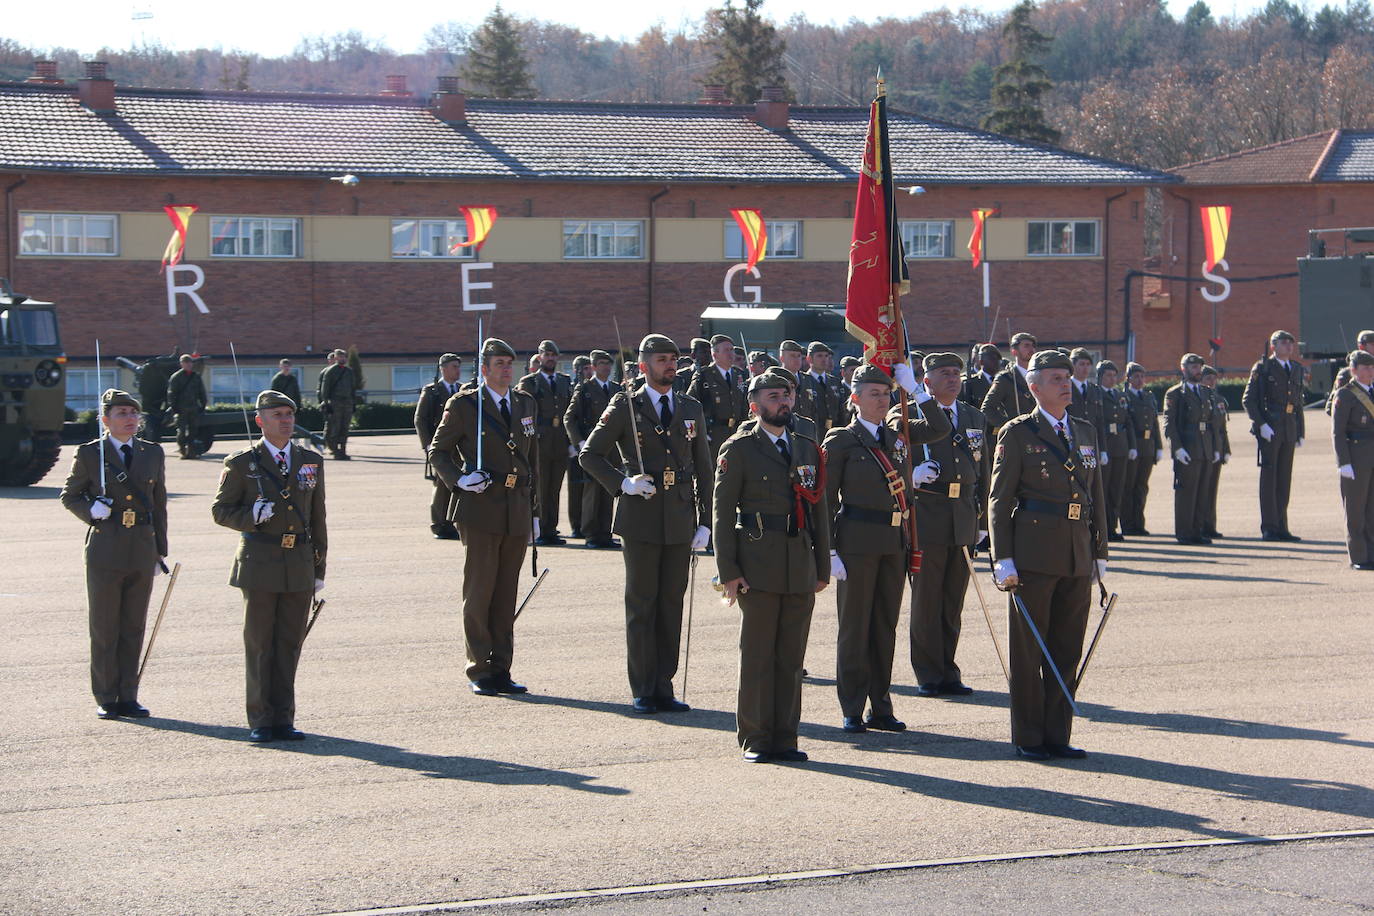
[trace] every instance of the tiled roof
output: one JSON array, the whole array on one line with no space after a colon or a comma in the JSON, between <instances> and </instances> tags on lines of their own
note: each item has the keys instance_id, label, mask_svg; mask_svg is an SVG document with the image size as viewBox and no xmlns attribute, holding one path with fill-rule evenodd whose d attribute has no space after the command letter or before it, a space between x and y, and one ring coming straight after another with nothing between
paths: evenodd
<instances>
[{"instance_id":1,"label":"tiled roof","mask_svg":"<svg viewBox=\"0 0 1374 916\"><path fill-rule=\"evenodd\" d=\"M1374 131L1363 131L1341 130L1322 167L1318 180L1324 182L1339 182L1346 181L1367 182L1374 181Z\"/></svg>"},{"instance_id":2,"label":"tiled roof","mask_svg":"<svg viewBox=\"0 0 1374 916\"><path fill-rule=\"evenodd\" d=\"M1177 167L1169 171L1182 178L1188 184L1225 185L1290 184L1309 183L1332 142L1333 131L1328 130L1302 137L1237 152Z\"/></svg>"},{"instance_id":3,"label":"tiled roof","mask_svg":"<svg viewBox=\"0 0 1374 916\"><path fill-rule=\"evenodd\" d=\"M753 106L640 104L467 99L465 124L451 125L437 119L419 98L127 89L116 90L116 113L99 115L80 105L72 87L0 82L0 169L152 174L323 175L345 172L377 177L730 182L851 182L862 153L868 109L791 107L788 131L770 131L751 120ZM1167 183L1177 180L1163 173L896 112L889 115L890 143L897 179L902 183L1108 185Z\"/></svg>"}]
</instances>

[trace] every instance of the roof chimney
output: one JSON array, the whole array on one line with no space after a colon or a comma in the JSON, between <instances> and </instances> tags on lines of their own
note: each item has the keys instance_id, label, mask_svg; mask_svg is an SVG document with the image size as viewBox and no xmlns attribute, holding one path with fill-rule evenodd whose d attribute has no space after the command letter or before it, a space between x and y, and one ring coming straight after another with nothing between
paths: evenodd
<instances>
[{"instance_id":1,"label":"roof chimney","mask_svg":"<svg viewBox=\"0 0 1374 916\"><path fill-rule=\"evenodd\" d=\"M770 86L761 88L761 96L756 102L754 119L759 125L771 130L784 131L788 129L790 104L786 101L783 87Z\"/></svg>"},{"instance_id":2,"label":"roof chimney","mask_svg":"<svg viewBox=\"0 0 1374 916\"><path fill-rule=\"evenodd\" d=\"M381 93L383 96L408 97L413 94L407 89L407 80L405 75L388 75L385 77L386 85L385 90Z\"/></svg>"},{"instance_id":3,"label":"roof chimney","mask_svg":"<svg viewBox=\"0 0 1374 916\"><path fill-rule=\"evenodd\" d=\"M49 60L34 60L34 74L26 80L27 83L50 84L62 84L63 80L58 75L57 62Z\"/></svg>"},{"instance_id":4,"label":"roof chimney","mask_svg":"<svg viewBox=\"0 0 1374 916\"><path fill-rule=\"evenodd\" d=\"M106 77L107 63L103 61L87 61L85 65L85 77L77 81L78 90L77 95L81 104L96 113L114 113L115 107L114 82Z\"/></svg>"},{"instance_id":5,"label":"roof chimney","mask_svg":"<svg viewBox=\"0 0 1374 916\"><path fill-rule=\"evenodd\" d=\"M438 76L438 90L431 98L430 110L436 118L450 124L463 124L466 120L465 108L466 97L459 85L459 78L455 76Z\"/></svg>"},{"instance_id":6,"label":"roof chimney","mask_svg":"<svg viewBox=\"0 0 1374 916\"><path fill-rule=\"evenodd\" d=\"M716 84L708 84L702 86L702 94L698 101L699 104L727 105L731 103L726 96L724 85Z\"/></svg>"}]
</instances>

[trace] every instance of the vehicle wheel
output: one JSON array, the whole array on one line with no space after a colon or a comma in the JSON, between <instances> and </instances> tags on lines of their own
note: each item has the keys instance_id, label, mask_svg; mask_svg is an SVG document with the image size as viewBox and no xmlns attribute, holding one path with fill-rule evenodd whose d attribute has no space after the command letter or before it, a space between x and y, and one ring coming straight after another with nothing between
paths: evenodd
<instances>
[{"instance_id":1,"label":"vehicle wheel","mask_svg":"<svg viewBox=\"0 0 1374 916\"><path fill-rule=\"evenodd\" d=\"M202 425L197 431L190 445L190 450L195 458L208 452L216 438L213 429Z\"/></svg>"},{"instance_id":2,"label":"vehicle wheel","mask_svg":"<svg viewBox=\"0 0 1374 916\"><path fill-rule=\"evenodd\" d=\"M0 469L0 486L27 486L37 483L53 468L59 458L61 447L60 433L34 433L27 439L21 442L15 460L5 463Z\"/></svg>"}]
</instances>

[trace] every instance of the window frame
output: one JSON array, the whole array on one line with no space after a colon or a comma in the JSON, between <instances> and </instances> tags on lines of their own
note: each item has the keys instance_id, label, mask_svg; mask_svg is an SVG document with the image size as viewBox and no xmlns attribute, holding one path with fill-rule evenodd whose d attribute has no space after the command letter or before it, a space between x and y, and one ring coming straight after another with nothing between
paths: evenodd
<instances>
[{"instance_id":1,"label":"window frame","mask_svg":"<svg viewBox=\"0 0 1374 916\"><path fill-rule=\"evenodd\" d=\"M436 373L433 362L428 364L398 364L390 366L390 394L392 403L400 403L413 404L418 402L420 390L432 381ZM405 379L397 377L399 372L402 376L411 372L415 372L420 381L413 389L409 386L398 383Z\"/></svg>"},{"instance_id":2,"label":"window frame","mask_svg":"<svg viewBox=\"0 0 1374 916\"><path fill-rule=\"evenodd\" d=\"M1101 258L1101 220L1094 218L1051 218L1027 220L1026 252L1027 258ZM1056 225L1072 227L1074 249L1078 248L1077 234L1080 226L1091 226L1093 233L1093 250L1089 252L1047 250L1052 248ZM1032 251L1031 234L1036 227L1042 227L1045 234L1045 251Z\"/></svg>"},{"instance_id":3,"label":"window frame","mask_svg":"<svg viewBox=\"0 0 1374 916\"><path fill-rule=\"evenodd\" d=\"M120 236L119 213L79 213L52 211L20 211L18 227L19 257L118 257L120 253ZM80 243L81 251L52 251L53 241L58 237L53 227L54 220L81 220ZM24 224L25 218L48 219L46 240L49 251L27 251ZM111 225L110 251L87 251L91 236L87 230L88 220L109 220ZM62 238L72 238L64 234Z\"/></svg>"},{"instance_id":4,"label":"window frame","mask_svg":"<svg viewBox=\"0 0 1374 916\"><path fill-rule=\"evenodd\" d=\"M562 221L561 254L563 260L580 261L596 260L641 261L645 259L645 221L640 219L625 220L613 219L566 219ZM615 240L621 238L620 232L622 228L632 226L636 230L637 250L634 255L585 253L581 254L568 254L569 237L582 234L584 243L592 238L591 231L593 226L611 226L611 231L608 238L612 240L612 247L615 247ZM570 233L570 227L581 227L573 229ZM602 234L594 237L600 239Z\"/></svg>"},{"instance_id":5,"label":"window frame","mask_svg":"<svg viewBox=\"0 0 1374 916\"><path fill-rule=\"evenodd\" d=\"M899 228L907 260L924 260L951 259L955 258L954 249L954 219L930 219L928 220L900 220ZM943 226L943 239L944 253L938 255L913 253L913 246L907 244L908 229L912 230L910 235L916 236L914 228L919 225L927 226L938 225Z\"/></svg>"},{"instance_id":6,"label":"window frame","mask_svg":"<svg viewBox=\"0 0 1374 916\"><path fill-rule=\"evenodd\" d=\"M253 216L248 215L234 216L212 215L209 219L210 233L209 256L213 258L236 258L262 260L292 260L301 258L303 229L301 217ZM247 221L264 223L264 240L267 251L263 253L245 253L240 250L229 252L216 251L216 246L222 240L230 237L217 232L218 228L224 221L233 221L236 226L236 234L232 236L236 243L236 248L242 248L242 243L250 238L243 234L242 225ZM290 254L271 254L272 234L281 227L273 224L289 224L292 230L293 250Z\"/></svg>"},{"instance_id":7,"label":"window frame","mask_svg":"<svg viewBox=\"0 0 1374 916\"><path fill-rule=\"evenodd\" d=\"M394 260L475 260L477 250L471 246L462 246L458 253L433 254L425 250L421 243L426 225L432 227L442 224L446 248L448 238L454 235L459 235L467 242L467 232L466 221L462 219L454 220L437 217L430 218L418 217L392 217L391 222L390 258ZM396 253L396 234L399 224L413 223L414 250L410 253Z\"/></svg>"},{"instance_id":8,"label":"window frame","mask_svg":"<svg viewBox=\"0 0 1374 916\"><path fill-rule=\"evenodd\" d=\"M803 219L769 219L764 222L768 234L764 260L801 260L804 256L804 244ZM732 262L744 261L746 257L743 235L735 219L723 220L723 259ZM778 253L774 248L776 239L782 234L775 229L785 223L792 227L796 250L792 253ZM731 252L732 243L737 244L739 249L737 254Z\"/></svg>"},{"instance_id":9,"label":"window frame","mask_svg":"<svg viewBox=\"0 0 1374 916\"><path fill-rule=\"evenodd\" d=\"M88 410L100 410L100 395L108 388L120 388L118 379L119 371L118 367L103 368L98 372L93 366L66 369L65 406L77 412ZM73 382L79 381L83 389L93 379L96 383L94 391L72 394Z\"/></svg>"},{"instance_id":10,"label":"window frame","mask_svg":"<svg viewBox=\"0 0 1374 916\"><path fill-rule=\"evenodd\" d=\"M244 365L237 370L221 367L211 367L206 382L206 394L210 405L230 404L235 405L245 403L243 398L250 398L246 403L251 404L256 393L270 388L272 379L280 369L279 365L262 366ZM303 371L300 367L292 366L298 382L303 382Z\"/></svg>"}]
</instances>

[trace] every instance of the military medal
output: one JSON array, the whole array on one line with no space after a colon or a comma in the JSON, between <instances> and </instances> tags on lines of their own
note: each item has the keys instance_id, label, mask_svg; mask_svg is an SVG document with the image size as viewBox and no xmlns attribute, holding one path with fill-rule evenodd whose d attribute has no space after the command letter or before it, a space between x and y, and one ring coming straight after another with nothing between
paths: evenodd
<instances>
[{"instance_id":1,"label":"military medal","mask_svg":"<svg viewBox=\"0 0 1374 916\"><path fill-rule=\"evenodd\" d=\"M663 471L662 476L663 484L665 488L672 487L676 481L676 475L675 470L670 468Z\"/></svg>"},{"instance_id":2,"label":"military medal","mask_svg":"<svg viewBox=\"0 0 1374 916\"><path fill-rule=\"evenodd\" d=\"M137 513L131 509L127 509L122 512L121 519L122 526L126 528L131 528L135 526L137 517Z\"/></svg>"},{"instance_id":3,"label":"military medal","mask_svg":"<svg viewBox=\"0 0 1374 916\"><path fill-rule=\"evenodd\" d=\"M684 431L688 439L693 439L696 435L696 421L692 419L684 419L683 422Z\"/></svg>"},{"instance_id":4,"label":"military medal","mask_svg":"<svg viewBox=\"0 0 1374 916\"><path fill-rule=\"evenodd\" d=\"M518 478L517 473L513 472L507 475L505 483L505 487L508 489L512 489L516 486Z\"/></svg>"},{"instance_id":5,"label":"military medal","mask_svg":"<svg viewBox=\"0 0 1374 916\"><path fill-rule=\"evenodd\" d=\"M521 417L521 427L523 432L526 437L531 437L535 435L534 417L531 416Z\"/></svg>"},{"instance_id":6,"label":"military medal","mask_svg":"<svg viewBox=\"0 0 1374 916\"><path fill-rule=\"evenodd\" d=\"M798 476L802 486L808 489L814 488L816 480L816 466L810 465L798 465L797 470Z\"/></svg>"},{"instance_id":7,"label":"military medal","mask_svg":"<svg viewBox=\"0 0 1374 916\"><path fill-rule=\"evenodd\" d=\"M1080 453L1084 466L1089 469L1094 469L1097 465L1097 460L1094 449L1089 446L1080 446ZM1071 515L1070 518L1076 518L1076 515Z\"/></svg>"},{"instance_id":8,"label":"military medal","mask_svg":"<svg viewBox=\"0 0 1374 916\"><path fill-rule=\"evenodd\" d=\"M297 477L299 487L304 490L309 490L314 489L317 483L318 475L318 464L303 464L298 468Z\"/></svg>"}]
</instances>

